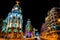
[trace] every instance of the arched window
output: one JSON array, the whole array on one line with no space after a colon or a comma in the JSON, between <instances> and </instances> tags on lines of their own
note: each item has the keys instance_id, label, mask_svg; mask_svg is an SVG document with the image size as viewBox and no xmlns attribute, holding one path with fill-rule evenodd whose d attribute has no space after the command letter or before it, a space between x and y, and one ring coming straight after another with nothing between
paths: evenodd
<instances>
[{"instance_id":1,"label":"arched window","mask_svg":"<svg viewBox=\"0 0 60 40\"><path fill-rule=\"evenodd\" d=\"M15 22L14 24L14 28L17 28L17 24Z\"/></svg>"},{"instance_id":2,"label":"arched window","mask_svg":"<svg viewBox=\"0 0 60 40\"><path fill-rule=\"evenodd\" d=\"M12 23L10 23L10 29L12 27Z\"/></svg>"},{"instance_id":3,"label":"arched window","mask_svg":"<svg viewBox=\"0 0 60 40\"><path fill-rule=\"evenodd\" d=\"M19 30L20 34L22 31L23 30Z\"/></svg>"},{"instance_id":4,"label":"arched window","mask_svg":"<svg viewBox=\"0 0 60 40\"><path fill-rule=\"evenodd\" d=\"M14 32L18 32L18 30L16 29L14 29Z\"/></svg>"},{"instance_id":5,"label":"arched window","mask_svg":"<svg viewBox=\"0 0 60 40\"><path fill-rule=\"evenodd\" d=\"M11 32L12 30L13 29L9 29L8 32Z\"/></svg>"}]
</instances>

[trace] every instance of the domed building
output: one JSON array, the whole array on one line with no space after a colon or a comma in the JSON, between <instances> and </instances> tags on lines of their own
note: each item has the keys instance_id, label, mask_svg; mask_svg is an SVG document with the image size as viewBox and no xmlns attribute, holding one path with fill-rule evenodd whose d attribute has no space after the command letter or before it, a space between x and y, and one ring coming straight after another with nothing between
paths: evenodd
<instances>
[{"instance_id":1,"label":"domed building","mask_svg":"<svg viewBox=\"0 0 60 40\"><path fill-rule=\"evenodd\" d=\"M34 35L35 37L34 33L35 34L32 26L31 23L30 19L28 19L25 29L25 33L23 33L23 17L22 13L21 8L19 5L19 1L15 1L18 3L14 6L13 7L11 11L11 12L8 13L8 15L5 20L3 20L4 25L2 27L2 32L1 30L2 34L3 38L2 36L3 40L5 37L5 39L14 40L21 40L19 39L23 40L25 40L23 39L29 40L29 39L35 40ZM30 38L28 39L25 38ZM27 37L27 36L28 36L29 37ZM33 37L33 38L32 39L32 37ZM1 40L2 40L2 39L1 38Z\"/></svg>"},{"instance_id":2,"label":"domed building","mask_svg":"<svg viewBox=\"0 0 60 40\"><path fill-rule=\"evenodd\" d=\"M4 25L2 27L2 32L5 32L6 33L6 37L13 38L21 36L18 34L20 34L24 31L22 31L23 24L22 26L23 22L23 15L21 14L22 12L21 13L21 8L18 4L18 1L17 4L12 8L11 12L9 12L7 17L4 21L3 19Z\"/></svg>"}]
</instances>

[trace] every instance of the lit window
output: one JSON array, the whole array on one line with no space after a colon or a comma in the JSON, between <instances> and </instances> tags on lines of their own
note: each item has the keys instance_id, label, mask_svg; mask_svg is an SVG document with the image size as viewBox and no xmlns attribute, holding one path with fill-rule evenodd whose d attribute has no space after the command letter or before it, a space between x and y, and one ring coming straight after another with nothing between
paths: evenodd
<instances>
[{"instance_id":1,"label":"lit window","mask_svg":"<svg viewBox=\"0 0 60 40\"><path fill-rule=\"evenodd\" d=\"M16 10L18 10L18 7L13 8Z\"/></svg>"},{"instance_id":2,"label":"lit window","mask_svg":"<svg viewBox=\"0 0 60 40\"><path fill-rule=\"evenodd\" d=\"M22 30L19 30L19 32L22 32Z\"/></svg>"},{"instance_id":3,"label":"lit window","mask_svg":"<svg viewBox=\"0 0 60 40\"><path fill-rule=\"evenodd\" d=\"M18 17L20 17L19 13L17 16Z\"/></svg>"},{"instance_id":4,"label":"lit window","mask_svg":"<svg viewBox=\"0 0 60 40\"><path fill-rule=\"evenodd\" d=\"M5 31L6 27L4 26L2 26L2 31Z\"/></svg>"},{"instance_id":5,"label":"lit window","mask_svg":"<svg viewBox=\"0 0 60 40\"><path fill-rule=\"evenodd\" d=\"M55 28L58 26L54 25L52 27L53 29L57 29Z\"/></svg>"},{"instance_id":6,"label":"lit window","mask_svg":"<svg viewBox=\"0 0 60 40\"><path fill-rule=\"evenodd\" d=\"M10 23L10 27L12 27L12 23Z\"/></svg>"},{"instance_id":7,"label":"lit window","mask_svg":"<svg viewBox=\"0 0 60 40\"><path fill-rule=\"evenodd\" d=\"M8 32L11 32L13 30L9 29Z\"/></svg>"},{"instance_id":8,"label":"lit window","mask_svg":"<svg viewBox=\"0 0 60 40\"><path fill-rule=\"evenodd\" d=\"M15 29L14 28L14 32L17 32L19 30Z\"/></svg>"},{"instance_id":9,"label":"lit window","mask_svg":"<svg viewBox=\"0 0 60 40\"><path fill-rule=\"evenodd\" d=\"M14 25L14 28L18 27L17 26L16 22Z\"/></svg>"},{"instance_id":10,"label":"lit window","mask_svg":"<svg viewBox=\"0 0 60 40\"><path fill-rule=\"evenodd\" d=\"M9 16L12 17L12 15Z\"/></svg>"}]
</instances>

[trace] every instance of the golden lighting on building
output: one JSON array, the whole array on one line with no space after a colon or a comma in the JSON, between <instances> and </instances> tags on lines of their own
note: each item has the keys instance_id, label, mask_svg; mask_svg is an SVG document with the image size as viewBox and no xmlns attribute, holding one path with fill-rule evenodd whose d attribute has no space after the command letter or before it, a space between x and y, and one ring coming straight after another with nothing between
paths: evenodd
<instances>
[{"instance_id":1,"label":"golden lighting on building","mask_svg":"<svg viewBox=\"0 0 60 40\"><path fill-rule=\"evenodd\" d=\"M47 21L49 17L48 15L45 19Z\"/></svg>"},{"instance_id":2,"label":"golden lighting on building","mask_svg":"<svg viewBox=\"0 0 60 40\"><path fill-rule=\"evenodd\" d=\"M48 29L51 29L51 27L48 27Z\"/></svg>"},{"instance_id":3,"label":"golden lighting on building","mask_svg":"<svg viewBox=\"0 0 60 40\"><path fill-rule=\"evenodd\" d=\"M58 18L57 21L60 22L60 18Z\"/></svg>"},{"instance_id":4,"label":"golden lighting on building","mask_svg":"<svg viewBox=\"0 0 60 40\"><path fill-rule=\"evenodd\" d=\"M16 5L19 5L20 2L18 1L16 1Z\"/></svg>"}]
</instances>

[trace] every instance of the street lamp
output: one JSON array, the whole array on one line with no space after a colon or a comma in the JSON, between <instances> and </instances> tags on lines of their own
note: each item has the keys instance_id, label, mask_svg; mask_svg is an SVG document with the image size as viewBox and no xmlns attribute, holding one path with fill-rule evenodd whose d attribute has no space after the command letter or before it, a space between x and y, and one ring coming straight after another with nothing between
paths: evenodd
<instances>
[{"instance_id":1,"label":"street lamp","mask_svg":"<svg viewBox=\"0 0 60 40\"><path fill-rule=\"evenodd\" d=\"M54 25L52 27L53 31L54 30L58 29L56 27L58 26Z\"/></svg>"},{"instance_id":2,"label":"street lamp","mask_svg":"<svg viewBox=\"0 0 60 40\"><path fill-rule=\"evenodd\" d=\"M60 22L60 18L58 18L57 21Z\"/></svg>"}]
</instances>

